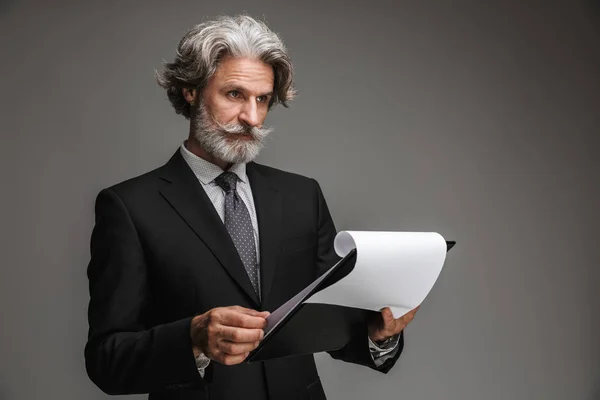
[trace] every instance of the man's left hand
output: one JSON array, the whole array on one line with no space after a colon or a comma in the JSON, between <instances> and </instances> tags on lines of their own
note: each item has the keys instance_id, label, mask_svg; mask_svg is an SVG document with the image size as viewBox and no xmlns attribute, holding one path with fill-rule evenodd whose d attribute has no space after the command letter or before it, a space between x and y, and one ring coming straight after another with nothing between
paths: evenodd
<instances>
[{"instance_id":1,"label":"man's left hand","mask_svg":"<svg viewBox=\"0 0 600 400\"><path fill-rule=\"evenodd\" d=\"M368 329L369 336L373 342L380 342L400 333L413 319L420 306L417 307L400 317L395 319L389 307L384 308L379 315L370 322Z\"/></svg>"}]
</instances>

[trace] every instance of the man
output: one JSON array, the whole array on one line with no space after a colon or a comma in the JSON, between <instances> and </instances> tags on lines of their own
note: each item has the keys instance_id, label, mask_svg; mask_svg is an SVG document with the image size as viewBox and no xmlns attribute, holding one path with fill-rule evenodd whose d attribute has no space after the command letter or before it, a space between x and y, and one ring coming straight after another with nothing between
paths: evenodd
<instances>
[{"instance_id":1,"label":"man","mask_svg":"<svg viewBox=\"0 0 600 400\"><path fill-rule=\"evenodd\" d=\"M338 261L332 246L336 231L320 187L315 180L252 163L270 130L262 126L268 111L276 104L286 105L294 97L292 65L281 39L263 24L247 16L233 18L225 17L196 26L181 39L175 60L158 73L158 83L165 88L175 110L190 120L190 135L165 166L101 191L96 200L96 222L91 241L91 258L88 270L90 292L88 341L85 351L87 373L93 382L108 394L150 393L149 399L325 399L312 354L254 363L242 362L261 340L268 315ZM403 347L403 329L417 310L395 320L386 308L377 319L357 331L346 347L330 353L332 357L387 372L396 361Z\"/></svg>"}]
</instances>

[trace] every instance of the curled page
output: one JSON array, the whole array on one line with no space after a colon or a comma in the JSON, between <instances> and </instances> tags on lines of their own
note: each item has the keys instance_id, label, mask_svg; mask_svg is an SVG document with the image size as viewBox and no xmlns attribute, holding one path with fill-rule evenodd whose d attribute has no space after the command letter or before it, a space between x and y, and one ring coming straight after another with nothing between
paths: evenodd
<instances>
[{"instance_id":1,"label":"curled page","mask_svg":"<svg viewBox=\"0 0 600 400\"><path fill-rule=\"evenodd\" d=\"M357 257L354 269L341 280L310 297L306 302L339 305L378 311L385 307L390 307L395 318L400 317L420 304L431 290L441 271L446 257L447 246L445 240L439 233L419 232L396 232L342 231L336 236L334 244L336 253L343 257L356 247Z\"/></svg>"}]
</instances>

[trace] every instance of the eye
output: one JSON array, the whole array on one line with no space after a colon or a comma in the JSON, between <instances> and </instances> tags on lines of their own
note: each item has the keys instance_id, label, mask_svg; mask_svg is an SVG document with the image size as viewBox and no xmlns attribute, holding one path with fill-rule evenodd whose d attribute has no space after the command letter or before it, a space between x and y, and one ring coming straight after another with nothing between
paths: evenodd
<instances>
[{"instance_id":1,"label":"eye","mask_svg":"<svg viewBox=\"0 0 600 400\"><path fill-rule=\"evenodd\" d=\"M265 103L267 100L267 96L262 95L264 96L259 96L257 97L257 101L260 103Z\"/></svg>"},{"instance_id":2,"label":"eye","mask_svg":"<svg viewBox=\"0 0 600 400\"><path fill-rule=\"evenodd\" d=\"M239 98L240 96L240 92L236 90L233 90L228 92L228 96L234 98Z\"/></svg>"}]
</instances>

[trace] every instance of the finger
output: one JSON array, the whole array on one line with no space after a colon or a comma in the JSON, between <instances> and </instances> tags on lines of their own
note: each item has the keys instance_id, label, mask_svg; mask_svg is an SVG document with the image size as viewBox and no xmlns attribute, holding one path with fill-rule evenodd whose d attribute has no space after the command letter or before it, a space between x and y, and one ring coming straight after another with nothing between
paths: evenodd
<instances>
[{"instance_id":1,"label":"finger","mask_svg":"<svg viewBox=\"0 0 600 400\"><path fill-rule=\"evenodd\" d=\"M264 337L264 333L262 329L249 329L232 327L226 326L222 326L218 336L220 340L224 340L237 343L253 343L259 341Z\"/></svg>"},{"instance_id":2,"label":"finger","mask_svg":"<svg viewBox=\"0 0 600 400\"><path fill-rule=\"evenodd\" d=\"M268 311L261 311L263 312L257 312L259 313L255 315L263 318L267 318L270 314L270 312Z\"/></svg>"},{"instance_id":3,"label":"finger","mask_svg":"<svg viewBox=\"0 0 600 400\"><path fill-rule=\"evenodd\" d=\"M255 316L256 317L267 318L270 314L270 312L266 311L259 311L253 310L252 309L253 313L247 315Z\"/></svg>"},{"instance_id":4,"label":"finger","mask_svg":"<svg viewBox=\"0 0 600 400\"><path fill-rule=\"evenodd\" d=\"M408 313L405 315L407 320L410 322L414 317L416 314L418 310L418 307L412 310Z\"/></svg>"},{"instance_id":5,"label":"finger","mask_svg":"<svg viewBox=\"0 0 600 400\"><path fill-rule=\"evenodd\" d=\"M400 331L401 330L413 320L417 310L415 309L408 312L401 317L396 320L396 327L401 327Z\"/></svg>"},{"instance_id":6,"label":"finger","mask_svg":"<svg viewBox=\"0 0 600 400\"><path fill-rule=\"evenodd\" d=\"M419 307L417 307L409 311L396 320L399 321L411 320L414 316L418 310Z\"/></svg>"},{"instance_id":7,"label":"finger","mask_svg":"<svg viewBox=\"0 0 600 400\"><path fill-rule=\"evenodd\" d=\"M255 316L247 314L233 310L227 310L223 315L219 322L223 325L233 327L238 327L250 329L262 329L266 327L266 321L265 317L259 316Z\"/></svg>"},{"instance_id":8,"label":"finger","mask_svg":"<svg viewBox=\"0 0 600 400\"><path fill-rule=\"evenodd\" d=\"M229 366L239 364L243 362L247 357L249 353L243 353L245 354L237 355L233 355L223 354L219 357L218 361L223 364Z\"/></svg>"},{"instance_id":9,"label":"finger","mask_svg":"<svg viewBox=\"0 0 600 400\"><path fill-rule=\"evenodd\" d=\"M392 312L390 308L386 307L381 311L383 322L384 329L385 328L390 327L394 325L395 323L394 317Z\"/></svg>"},{"instance_id":10,"label":"finger","mask_svg":"<svg viewBox=\"0 0 600 400\"><path fill-rule=\"evenodd\" d=\"M248 315L261 317L266 318L269 314L270 316L270 312L266 311L259 311L242 307L240 306L232 306L234 307L229 307L229 308L240 312L241 313Z\"/></svg>"},{"instance_id":11,"label":"finger","mask_svg":"<svg viewBox=\"0 0 600 400\"><path fill-rule=\"evenodd\" d=\"M218 347L221 352L228 355L241 355L249 352L257 348L260 342L258 341L251 343L238 343L224 340L220 341Z\"/></svg>"}]
</instances>

